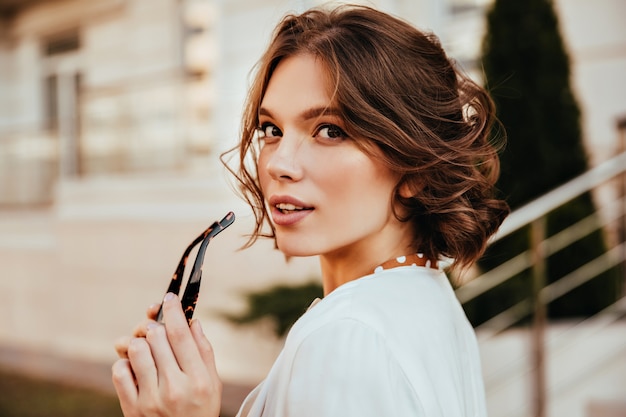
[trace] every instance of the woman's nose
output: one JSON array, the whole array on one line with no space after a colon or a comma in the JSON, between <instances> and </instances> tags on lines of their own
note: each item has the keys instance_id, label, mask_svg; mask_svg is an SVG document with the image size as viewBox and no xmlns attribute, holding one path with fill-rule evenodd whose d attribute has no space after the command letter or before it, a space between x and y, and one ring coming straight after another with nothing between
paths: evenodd
<instances>
[{"instance_id":1,"label":"woman's nose","mask_svg":"<svg viewBox=\"0 0 626 417\"><path fill-rule=\"evenodd\" d=\"M283 136L278 144L274 146L267 158L265 168L272 179L279 181L297 181L301 179L303 174L303 170L301 158L302 148L303 141L293 138Z\"/></svg>"}]
</instances>

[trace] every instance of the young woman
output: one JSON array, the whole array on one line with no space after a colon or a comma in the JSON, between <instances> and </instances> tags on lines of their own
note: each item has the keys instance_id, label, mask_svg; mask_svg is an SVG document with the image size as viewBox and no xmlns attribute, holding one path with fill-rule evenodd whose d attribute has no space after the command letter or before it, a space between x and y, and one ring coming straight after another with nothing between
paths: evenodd
<instances>
[{"instance_id":1,"label":"young woman","mask_svg":"<svg viewBox=\"0 0 626 417\"><path fill-rule=\"evenodd\" d=\"M495 110L486 92L457 71L435 38L394 17L364 6L344 6L330 10L317 9L286 17L278 26L270 45L260 61L245 110L237 176L245 196L256 214L256 227L251 244L258 236L269 236L286 256L319 256L325 297L311 306L290 331L283 350L266 379L249 395L238 414L243 417L332 416L482 416L486 414L478 349L473 332L442 268L452 261L452 268L466 268L482 254L487 241L508 213L507 204L493 196L498 169L497 147L489 140ZM221 387L211 348L197 321L188 327L177 297L168 294L163 305L165 326L153 322L155 307L148 310L148 321L140 325L131 340L119 343L120 360L113 366L113 379L125 416L218 416L220 406Z\"/></svg>"}]
</instances>

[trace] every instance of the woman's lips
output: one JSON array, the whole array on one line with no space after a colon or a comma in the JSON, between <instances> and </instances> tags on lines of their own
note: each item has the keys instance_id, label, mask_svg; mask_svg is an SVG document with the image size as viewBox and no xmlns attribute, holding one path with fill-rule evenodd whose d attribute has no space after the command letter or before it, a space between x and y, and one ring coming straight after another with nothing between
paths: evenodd
<instances>
[{"instance_id":1,"label":"woman's lips","mask_svg":"<svg viewBox=\"0 0 626 417\"><path fill-rule=\"evenodd\" d=\"M269 199L269 203L271 211L272 219L275 225L280 226L290 226L296 224L307 216L313 211L314 208L292 197L286 196L273 196Z\"/></svg>"}]
</instances>

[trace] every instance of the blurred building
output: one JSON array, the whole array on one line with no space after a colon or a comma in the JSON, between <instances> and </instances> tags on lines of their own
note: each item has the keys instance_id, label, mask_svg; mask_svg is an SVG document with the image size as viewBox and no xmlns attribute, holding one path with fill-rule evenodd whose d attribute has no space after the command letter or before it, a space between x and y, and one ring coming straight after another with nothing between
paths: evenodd
<instances>
[{"instance_id":1,"label":"blurred building","mask_svg":"<svg viewBox=\"0 0 626 417\"><path fill-rule=\"evenodd\" d=\"M0 317L0 355L7 348L108 364L114 359L112 344L116 337L127 333L143 315L146 306L160 297L184 247L213 220L234 209L239 220L208 248L202 295L197 313L214 344L221 374L227 383L249 385L263 377L281 345L260 328L239 328L225 321L220 314L243 308L243 291L264 288L275 282L299 283L318 276L315 259L299 259L286 263L269 242L259 242L251 250L238 251L253 222L244 204L234 197L217 156L235 144L250 71L268 41L272 28L285 12L302 10L324 2L309 0L0 0ZM562 31L572 59L574 87L584 113L584 133L593 166L616 153L619 146L618 119L626 114L626 25L626 3L621 0L556 0ZM402 17L439 35L447 51L472 75L480 80L479 56L485 13L492 0L380 0L364 2ZM563 415L582 415L584 396L579 403L569 401L577 412ZM486 351L493 357L503 354L492 346Z\"/></svg>"},{"instance_id":2,"label":"blurred building","mask_svg":"<svg viewBox=\"0 0 626 417\"><path fill-rule=\"evenodd\" d=\"M53 186L60 177L78 177L139 172L172 171L191 164L199 157L209 155L214 137L210 122L214 104L213 70L217 53L214 35L215 6L212 2L159 0L23 1L0 1L1 31L0 46L0 205L17 205L49 203L53 201Z\"/></svg>"},{"instance_id":3,"label":"blurred building","mask_svg":"<svg viewBox=\"0 0 626 417\"><path fill-rule=\"evenodd\" d=\"M246 88L246 77L268 37L276 20L288 10L301 10L323 2L311 0L277 0L260 4L244 0L0 0L0 206L49 204L54 200L53 191L58 178L199 170L216 161L215 155L236 142L239 115ZM617 119L624 116L624 81L626 36L619 17L624 13L624 3L617 0L600 0L592 5L584 0L555 1L561 17L561 28L573 62L573 82L584 113L584 131L593 165L617 152ZM480 79L479 53L484 27L484 14L492 0L379 0L375 4L438 34L451 55L471 74Z\"/></svg>"}]
</instances>

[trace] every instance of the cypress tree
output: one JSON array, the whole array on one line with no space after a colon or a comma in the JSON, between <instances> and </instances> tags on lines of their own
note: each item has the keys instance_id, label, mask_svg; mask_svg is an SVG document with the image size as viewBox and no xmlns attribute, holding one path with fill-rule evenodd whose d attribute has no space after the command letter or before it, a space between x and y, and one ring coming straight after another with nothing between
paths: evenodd
<instances>
[{"instance_id":1,"label":"cypress tree","mask_svg":"<svg viewBox=\"0 0 626 417\"><path fill-rule=\"evenodd\" d=\"M513 210L587 171L587 157L583 146L580 121L581 114L570 85L569 59L560 35L557 16L550 0L496 0L487 15L488 30L484 39L482 61L487 85L496 103L498 117L507 132L507 147L501 156L502 168L499 186ZM613 268L550 304L548 310L551 317L589 316L614 301L619 293L619 274ZM475 325L530 295L530 271L525 271L494 291L466 304L466 311ZM548 281L552 282L603 253L606 249L602 231L597 231L548 258ZM595 211L591 195L587 193L549 214L547 221L548 235L552 235ZM528 228L519 232L491 247L481 262L483 268L489 268L529 248Z\"/></svg>"}]
</instances>

